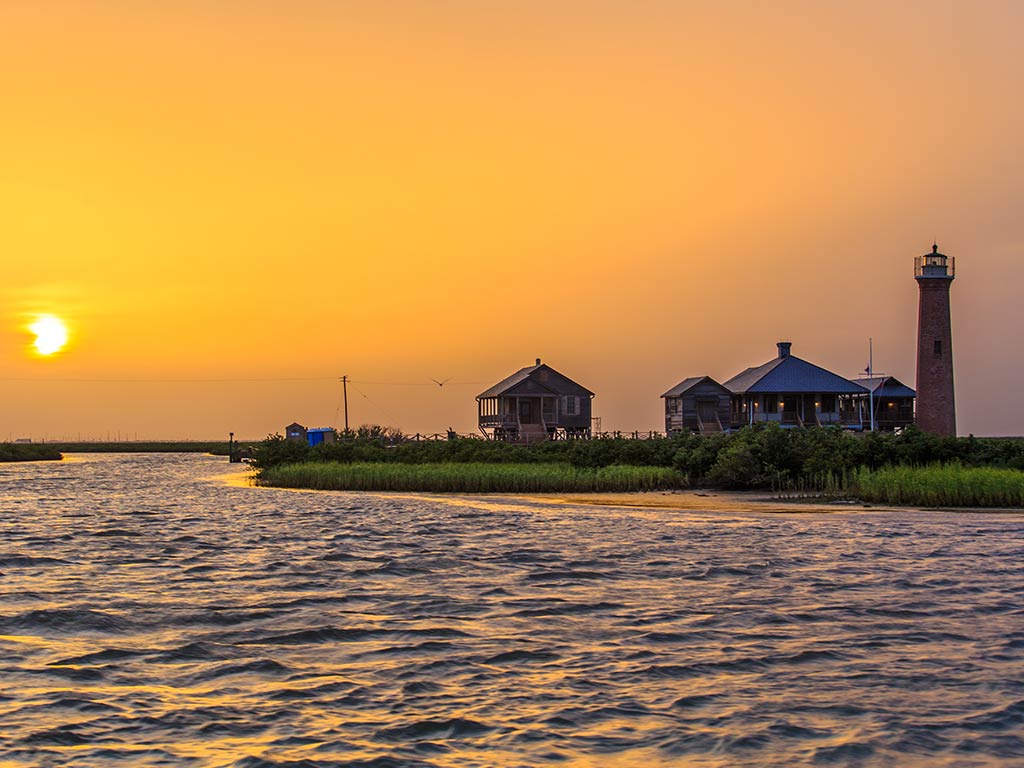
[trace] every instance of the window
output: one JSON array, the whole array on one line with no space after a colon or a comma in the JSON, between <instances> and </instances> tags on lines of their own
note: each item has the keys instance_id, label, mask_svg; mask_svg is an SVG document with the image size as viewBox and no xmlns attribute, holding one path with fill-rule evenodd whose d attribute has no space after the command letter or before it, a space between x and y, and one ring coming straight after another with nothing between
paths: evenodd
<instances>
[{"instance_id":1,"label":"window","mask_svg":"<svg viewBox=\"0 0 1024 768\"><path fill-rule=\"evenodd\" d=\"M938 339L934 341L934 357L942 357L942 341Z\"/></svg>"},{"instance_id":2,"label":"window","mask_svg":"<svg viewBox=\"0 0 1024 768\"><path fill-rule=\"evenodd\" d=\"M669 413L674 414L679 413L679 402L680 402L678 398L668 398L669 409Z\"/></svg>"},{"instance_id":3,"label":"window","mask_svg":"<svg viewBox=\"0 0 1024 768\"><path fill-rule=\"evenodd\" d=\"M574 396L565 396L564 401L564 413L567 415L578 415L578 397Z\"/></svg>"},{"instance_id":4,"label":"window","mask_svg":"<svg viewBox=\"0 0 1024 768\"><path fill-rule=\"evenodd\" d=\"M778 397L775 395L764 395L765 412L774 414L778 412Z\"/></svg>"}]
</instances>

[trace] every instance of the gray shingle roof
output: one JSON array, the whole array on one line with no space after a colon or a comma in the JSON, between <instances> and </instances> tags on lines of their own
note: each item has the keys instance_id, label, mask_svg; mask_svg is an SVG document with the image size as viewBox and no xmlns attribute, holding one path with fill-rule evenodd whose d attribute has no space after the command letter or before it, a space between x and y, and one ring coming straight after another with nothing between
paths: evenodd
<instances>
[{"instance_id":1,"label":"gray shingle roof","mask_svg":"<svg viewBox=\"0 0 1024 768\"><path fill-rule=\"evenodd\" d=\"M742 393L750 391L750 387L754 385L782 362L784 358L776 358L760 366L748 368L725 382L724 386L734 393Z\"/></svg>"},{"instance_id":2,"label":"gray shingle roof","mask_svg":"<svg viewBox=\"0 0 1024 768\"><path fill-rule=\"evenodd\" d=\"M862 378L854 379L853 381L866 389L874 391L875 397L916 397L915 390L905 385L893 376L883 376L870 379L866 378Z\"/></svg>"},{"instance_id":3,"label":"gray shingle roof","mask_svg":"<svg viewBox=\"0 0 1024 768\"><path fill-rule=\"evenodd\" d=\"M724 386L735 394L780 393L867 394L866 388L816 365L790 354L785 357L778 357L758 367L749 368L725 382Z\"/></svg>"},{"instance_id":4,"label":"gray shingle roof","mask_svg":"<svg viewBox=\"0 0 1024 768\"><path fill-rule=\"evenodd\" d=\"M545 364L541 363L522 368L478 395L476 399L495 397L499 396L521 383L543 368L572 383L592 396L594 393ZM576 390L563 393L557 387L557 382L551 380L547 382L536 381L539 385L555 394L573 394Z\"/></svg>"},{"instance_id":5,"label":"gray shingle roof","mask_svg":"<svg viewBox=\"0 0 1024 768\"><path fill-rule=\"evenodd\" d=\"M477 399L497 396L525 380L532 373L538 369L541 365L531 365L523 368L495 384L477 396Z\"/></svg>"},{"instance_id":6,"label":"gray shingle roof","mask_svg":"<svg viewBox=\"0 0 1024 768\"><path fill-rule=\"evenodd\" d=\"M722 386L709 376L697 376L687 378L663 394L661 397L676 397L680 396L698 384L706 380L718 386Z\"/></svg>"}]
</instances>

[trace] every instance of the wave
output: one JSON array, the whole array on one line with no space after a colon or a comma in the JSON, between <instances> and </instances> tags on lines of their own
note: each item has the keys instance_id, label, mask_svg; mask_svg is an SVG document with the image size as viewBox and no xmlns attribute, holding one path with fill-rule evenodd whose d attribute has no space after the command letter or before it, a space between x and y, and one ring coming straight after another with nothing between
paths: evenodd
<instances>
[{"instance_id":1,"label":"wave","mask_svg":"<svg viewBox=\"0 0 1024 768\"><path fill-rule=\"evenodd\" d=\"M453 739L473 738L491 733L496 729L479 721L466 718L452 718L448 719L426 719L404 725L380 729L375 734L377 740L396 742L438 738Z\"/></svg>"},{"instance_id":2,"label":"wave","mask_svg":"<svg viewBox=\"0 0 1024 768\"><path fill-rule=\"evenodd\" d=\"M50 566L69 565L74 563L65 559L47 556L35 556L20 554L9 554L5 555L0 555L0 567L19 567Z\"/></svg>"},{"instance_id":3,"label":"wave","mask_svg":"<svg viewBox=\"0 0 1024 768\"><path fill-rule=\"evenodd\" d=\"M234 664L225 664L195 674L191 678L197 682L204 682L228 676L241 675L276 676L281 676L292 672L287 666L270 659L260 659L252 661Z\"/></svg>"},{"instance_id":4,"label":"wave","mask_svg":"<svg viewBox=\"0 0 1024 768\"><path fill-rule=\"evenodd\" d=\"M550 662L559 660L561 657L559 654L549 651L514 650L500 653L485 659L482 663L495 665L516 663L533 662Z\"/></svg>"},{"instance_id":5,"label":"wave","mask_svg":"<svg viewBox=\"0 0 1024 768\"><path fill-rule=\"evenodd\" d=\"M63 633L92 632L109 633L123 633L131 631L135 626L134 622L113 614L89 609L50 608L35 610L11 616L0 616L0 634L15 634L27 632L52 631Z\"/></svg>"}]
</instances>

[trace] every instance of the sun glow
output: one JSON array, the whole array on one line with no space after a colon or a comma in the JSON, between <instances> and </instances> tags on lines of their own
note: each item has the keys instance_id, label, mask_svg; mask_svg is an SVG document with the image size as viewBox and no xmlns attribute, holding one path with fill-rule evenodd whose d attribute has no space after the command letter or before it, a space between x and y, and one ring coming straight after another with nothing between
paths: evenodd
<instances>
[{"instance_id":1,"label":"sun glow","mask_svg":"<svg viewBox=\"0 0 1024 768\"><path fill-rule=\"evenodd\" d=\"M40 355L49 356L59 351L66 345L68 338L68 331L63 321L56 317L49 315L39 318L36 322L29 326L29 330L36 336L33 346Z\"/></svg>"}]
</instances>

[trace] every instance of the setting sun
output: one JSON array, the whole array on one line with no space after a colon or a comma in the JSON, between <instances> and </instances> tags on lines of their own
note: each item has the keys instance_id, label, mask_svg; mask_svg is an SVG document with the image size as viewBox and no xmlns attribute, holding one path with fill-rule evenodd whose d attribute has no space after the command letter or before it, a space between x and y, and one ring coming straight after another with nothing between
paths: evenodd
<instances>
[{"instance_id":1,"label":"setting sun","mask_svg":"<svg viewBox=\"0 0 1024 768\"><path fill-rule=\"evenodd\" d=\"M41 317L28 328L36 337L33 345L38 353L45 356L51 355L59 351L66 345L68 338L68 331L62 320L50 315Z\"/></svg>"}]
</instances>

